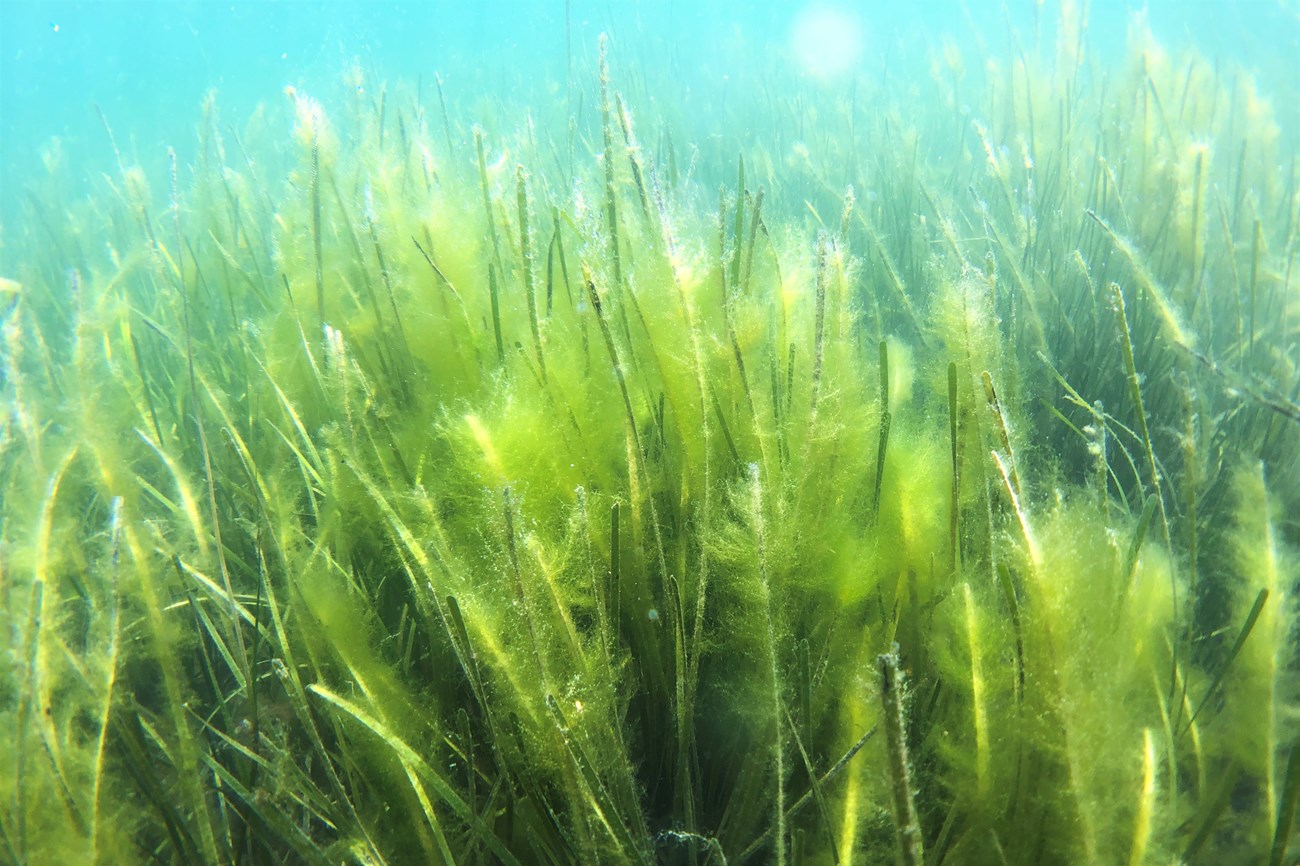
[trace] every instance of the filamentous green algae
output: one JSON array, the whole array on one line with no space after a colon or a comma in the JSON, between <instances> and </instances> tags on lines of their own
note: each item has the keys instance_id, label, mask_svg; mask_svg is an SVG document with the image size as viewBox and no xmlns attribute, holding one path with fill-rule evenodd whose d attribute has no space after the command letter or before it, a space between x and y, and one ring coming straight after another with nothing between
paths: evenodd
<instances>
[{"instance_id":1,"label":"filamentous green algae","mask_svg":"<svg viewBox=\"0 0 1300 866\"><path fill-rule=\"evenodd\" d=\"M1056 46L969 65L952 42L936 52L931 78L862 82L852 101L771 72L769 93L718 107L717 127L772 130L726 148L689 139L703 122L641 95L660 73L626 66L612 41L574 68L565 105L537 105L517 129L493 119L525 116L485 97L390 83L332 102L292 89L238 131L205 104L193 162L136 144L85 200L61 199L57 158L5 235L0 441L0 599L5 613L0 678L0 850L6 863L217 864L1282 864L1295 862L1300 449L1297 148L1247 71L1161 48L1138 21L1122 57L1094 56L1067 9Z\"/></svg>"}]
</instances>

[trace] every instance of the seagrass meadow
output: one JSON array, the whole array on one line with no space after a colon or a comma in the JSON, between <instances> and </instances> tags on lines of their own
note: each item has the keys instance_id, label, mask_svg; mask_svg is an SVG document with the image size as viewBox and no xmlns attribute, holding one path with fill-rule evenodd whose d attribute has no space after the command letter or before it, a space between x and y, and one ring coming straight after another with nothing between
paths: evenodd
<instances>
[{"instance_id":1,"label":"seagrass meadow","mask_svg":"<svg viewBox=\"0 0 1300 866\"><path fill-rule=\"evenodd\" d=\"M253 116L224 117L216 95L194 109L192 143L145 141L91 114L111 169L88 177L52 143L0 235L0 861L17 864L906 864L1296 864L1300 785L1297 592L1300 534L1300 80L1266 90L1250 69L1161 44L1136 17L1124 47L1096 48L1068 3L1045 38L1011 32L1015 51L978 56L936 40L915 67L829 89L756 56L755 86L721 100L663 98L661 69L614 34L573 51L555 84L510 95L439 77L376 79L360 65L329 92L273 91Z\"/></svg>"}]
</instances>

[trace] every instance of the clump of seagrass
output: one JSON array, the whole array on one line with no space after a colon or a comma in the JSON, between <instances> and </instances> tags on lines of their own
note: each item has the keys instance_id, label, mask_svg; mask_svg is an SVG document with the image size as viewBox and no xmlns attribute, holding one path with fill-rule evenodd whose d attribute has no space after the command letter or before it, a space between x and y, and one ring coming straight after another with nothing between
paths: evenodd
<instances>
[{"instance_id":1,"label":"clump of seagrass","mask_svg":"<svg viewBox=\"0 0 1300 866\"><path fill-rule=\"evenodd\" d=\"M763 64L735 71L754 87L683 92L674 62L628 69L620 39L601 39L585 76L566 68L567 99L526 99L504 79L436 74L436 117L419 87L349 75L340 98L294 97L235 133L207 101L191 162L139 132L88 196L72 196L53 157L0 252L0 622L0 731L0 860L22 864L310 864L314 866L842 863L1286 864L1295 860L1297 574L1300 494L1297 151L1247 71L1162 49L1137 25L1127 58L1096 77L1079 14L1066 5L1060 39L965 69L958 45L837 94ZM157 198L137 161L166 165Z\"/></svg>"}]
</instances>

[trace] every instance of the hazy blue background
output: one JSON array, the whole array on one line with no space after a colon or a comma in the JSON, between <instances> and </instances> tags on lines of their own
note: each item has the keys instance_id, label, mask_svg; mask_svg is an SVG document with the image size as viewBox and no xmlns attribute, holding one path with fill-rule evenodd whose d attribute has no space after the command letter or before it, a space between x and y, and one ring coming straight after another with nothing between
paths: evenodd
<instances>
[{"instance_id":1,"label":"hazy blue background","mask_svg":"<svg viewBox=\"0 0 1300 866\"><path fill-rule=\"evenodd\" d=\"M750 61L761 55L791 56L791 28L808 7L834 7L861 23L863 71L912 64L924 75L926 52L908 50L945 31L963 41L976 25L994 40L987 49L999 51L1010 21L1028 40L1034 28L1034 0L999 2L920 2L848 0L826 3L700 0L572 0L567 20L565 0L473 0L394 3L321 0L166 2L162 0L94 0L87 2L0 0L0 200L0 222L32 173L41 171L40 150L57 135L74 173L111 170L112 155L94 105L101 107L128 157L145 158L175 144L182 156L192 140L204 93L215 88L224 119L239 122L261 102L276 101L287 83L322 91L338 87L343 72L359 60L373 78L431 81L440 72L451 94L503 69L511 81L565 81L566 36L572 40L575 72L590 76L598 33L610 31L623 64L663 64L683 88L744 87ZM1137 3L1107 0L1091 4L1089 42L1096 51L1120 48L1131 11L1148 7L1154 31L1167 43L1196 42L1209 57L1230 57L1259 69L1266 93L1300 82L1300 11L1296 0ZM1054 18L1055 0L1045 0L1043 21ZM979 62L966 46L966 63Z\"/></svg>"}]
</instances>

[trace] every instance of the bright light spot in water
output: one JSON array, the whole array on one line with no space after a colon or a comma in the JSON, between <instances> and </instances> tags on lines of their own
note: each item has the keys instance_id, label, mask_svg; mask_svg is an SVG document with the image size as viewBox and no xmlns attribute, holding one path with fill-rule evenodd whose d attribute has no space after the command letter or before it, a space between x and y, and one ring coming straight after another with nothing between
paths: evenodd
<instances>
[{"instance_id":1,"label":"bright light spot in water","mask_svg":"<svg viewBox=\"0 0 1300 866\"><path fill-rule=\"evenodd\" d=\"M792 49L795 59L805 72L824 78L834 78L849 72L861 57L863 44L861 25L857 17L840 8L819 4L805 7L795 18L791 38Z\"/></svg>"}]
</instances>

